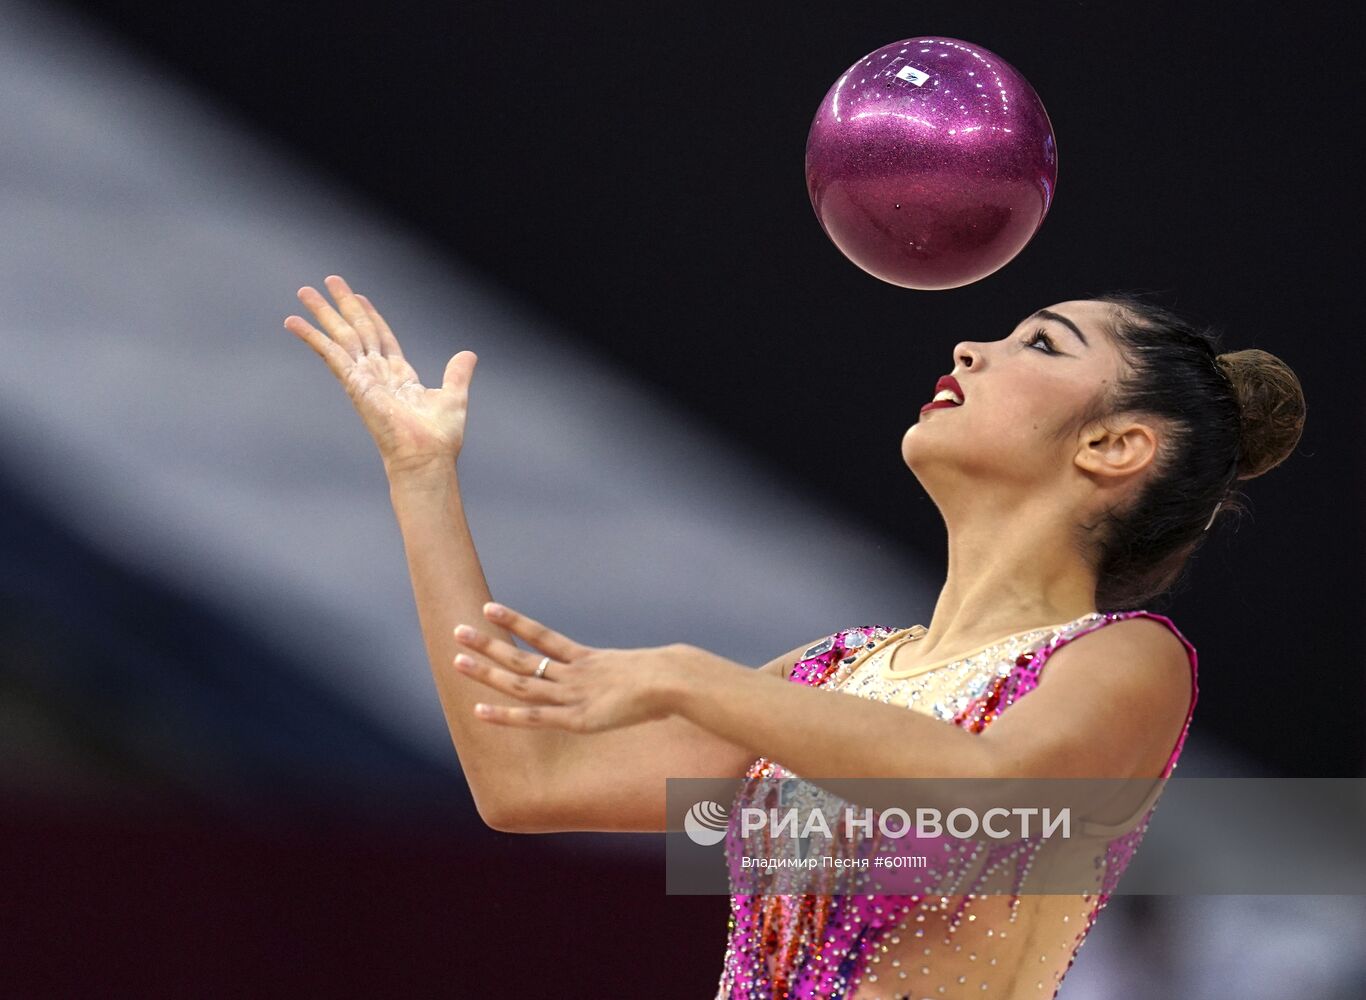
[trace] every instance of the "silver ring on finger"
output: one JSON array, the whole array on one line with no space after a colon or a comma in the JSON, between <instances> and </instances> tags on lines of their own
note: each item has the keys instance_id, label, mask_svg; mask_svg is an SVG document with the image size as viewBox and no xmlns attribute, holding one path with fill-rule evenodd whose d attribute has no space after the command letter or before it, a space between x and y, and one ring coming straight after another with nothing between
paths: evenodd
<instances>
[{"instance_id":1,"label":"silver ring on finger","mask_svg":"<svg viewBox=\"0 0 1366 1000\"><path fill-rule=\"evenodd\" d=\"M534 677L538 679L545 679L546 670L551 661L550 656L544 656L534 671Z\"/></svg>"}]
</instances>

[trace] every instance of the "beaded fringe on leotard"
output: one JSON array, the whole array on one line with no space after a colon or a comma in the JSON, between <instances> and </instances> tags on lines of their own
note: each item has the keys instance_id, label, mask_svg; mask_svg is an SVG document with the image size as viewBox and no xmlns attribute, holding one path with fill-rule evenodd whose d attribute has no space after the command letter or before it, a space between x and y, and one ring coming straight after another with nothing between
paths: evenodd
<instances>
[{"instance_id":1,"label":"beaded fringe on leotard","mask_svg":"<svg viewBox=\"0 0 1366 1000\"><path fill-rule=\"evenodd\" d=\"M732 895L729 940L717 1000L795 1000L799 998L845 999L857 989L864 964L890 930L913 908L927 902L924 895L807 894ZM1185 645L1191 664L1191 701L1186 720L1161 777L1170 776L1183 747L1197 695L1195 649L1165 616L1145 611L1093 613L1057 630L1038 648L1022 653L1009 669L971 696L958 699L943 719L977 734L1014 703L1037 687L1040 673L1052 653L1066 643L1114 621L1142 616L1163 622ZM897 631L883 626L865 626L836 633L807 651L805 658L792 666L790 681L821 688L839 668ZM1098 894L1083 897L1092 906L1073 948L1073 956L1106 903L1144 834L1152 812L1152 807L1132 831L1109 842L1105 850L1103 881ZM764 801L744 799L765 784L761 796L772 794L772 779L791 774L775 763L760 757L747 772L748 783L736 798L749 806ZM1040 841L1027 839L997 848L1002 857L987 860L1015 862L1016 887ZM968 884L955 909L945 917L950 928L958 926L974 887ZM739 842L735 807L727 840L728 858ZM834 838L829 847L847 857L861 850Z\"/></svg>"}]
</instances>

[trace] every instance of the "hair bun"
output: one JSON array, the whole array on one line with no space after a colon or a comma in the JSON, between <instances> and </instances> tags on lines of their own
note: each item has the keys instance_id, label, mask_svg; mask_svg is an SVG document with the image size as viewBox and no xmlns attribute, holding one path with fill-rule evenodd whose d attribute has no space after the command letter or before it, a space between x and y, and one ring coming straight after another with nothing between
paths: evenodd
<instances>
[{"instance_id":1,"label":"hair bun","mask_svg":"<svg viewBox=\"0 0 1366 1000\"><path fill-rule=\"evenodd\" d=\"M1299 379L1291 368L1276 356L1260 349L1246 349L1217 355L1216 361L1233 386L1240 408L1241 424L1237 478L1243 480L1260 476L1281 463L1292 453L1302 434L1306 411L1305 401Z\"/></svg>"}]
</instances>

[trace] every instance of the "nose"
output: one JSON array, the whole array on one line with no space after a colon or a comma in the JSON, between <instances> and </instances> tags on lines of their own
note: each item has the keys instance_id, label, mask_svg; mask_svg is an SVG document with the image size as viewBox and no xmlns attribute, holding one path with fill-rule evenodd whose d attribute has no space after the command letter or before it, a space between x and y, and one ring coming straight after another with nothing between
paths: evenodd
<instances>
[{"instance_id":1,"label":"nose","mask_svg":"<svg viewBox=\"0 0 1366 1000\"><path fill-rule=\"evenodd\" d=\"M955 364L960 364L966 369L971 369L979 358L977 345L972 342L963 341L958 343L954 350Z\"/></svg>"}]
</instances>

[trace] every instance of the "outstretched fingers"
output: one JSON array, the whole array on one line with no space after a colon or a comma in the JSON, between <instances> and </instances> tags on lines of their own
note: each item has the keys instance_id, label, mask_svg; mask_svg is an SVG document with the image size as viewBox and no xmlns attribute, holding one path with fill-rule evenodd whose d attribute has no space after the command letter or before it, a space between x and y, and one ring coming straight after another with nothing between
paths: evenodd
<instances>
[{"instance_id":1,"label":"outstretched fingers","mask_svg":"<svg viewBox=\"0 0 1366 1000\"><path fill-rule=\"evenodd\" d=\"M454 635L457 642L467 649L477 651L483 656L505 668L520 674L529 675L533 673L541 660L541 656L521 650L512 644L481 631L467 624L460 624L454 630Z\"/></svg>"},{"instance_id":2,"label":"outstretched fingers","mask_svg":"<svg viewBox=\"0 0 1366 1000\"><path fill-rule=\"evenodd\" d=\"M346 385L346 373L353 367L355 360L351 354L335 341L301 317L296 315L289 315L284 322L284 328L293 333L310 346L327 364L330 369L339 380Z\"/></svg>"},{"instance_id":3,"label":"outstretched fingers","mask_svg":"<svg viewBox=\"0 0 1366 1000\"><path fill-rule=\"evenodd\" d=\"M356 297L366 311L378 334L383 354L388 358L405 359L396 337L387 323L379 312L365 295L356 292Z\"/></svg>"},{"instance_id":4,"label":"outstretched fingers","mask_svg":"<svg viewBox=\"0 0 1366 1000\"><path fill-rule=\"evenodd\" d=\"M579 727L578 717L574 708L560 706L544 706L536 705L523 707L517 706L512 707L479 703L475 707L475 712L481 719L499 725L528 728L556 728L574 731Z\"/></svg>"},{"instance_id":5,"label":"outstretched fingers","mask_svg":"<svg viewBox=\"0 0 1366 1000\"><path fill-rule=\"evenodd\" d=\"M365 347L359 335L342 316L338 313L321 293L311 286L304 286L297 291L297 297L308 308L324 331L354 359L358 360L365 352Z\"/></svg>"},{"instance_id":6,"label":"outstretched fingers","mask_svg":"<svg viewBox=\"0 0 1366 1000\"><path fill-rule=\"evenodd\" d=\"M503 627L541 652L557 660L571 662L591 652L590 648L576 642L533 619L494 602L484 604L483 612L488 620Z\"/></svg>"},{"instance_id":7,"label":"outstretched fingers","mask_svg":"<svg viewBox=\"0 0 1366 1000\"><path fill-rule=\"evenodd\" d=\"M325 280L325 285L335 301L338 310L346 322L356 333L364 353L380 355L383 353L379 334L368 312L345 280L340 275L330 275Z\"/></svg>"},{"instance_id":8,"label":"outstretched fingers","mask_svg":"<svg viewBox=\"0 0 1366 1000\"><path fill-rule=\"evenodd\" d=\"M495 690L530 703L551 705L563 703L566 689L550 680L540 679L505 669L462 653L455 658L454 665L459 672Z\"/></svg>"}]
</instances>

